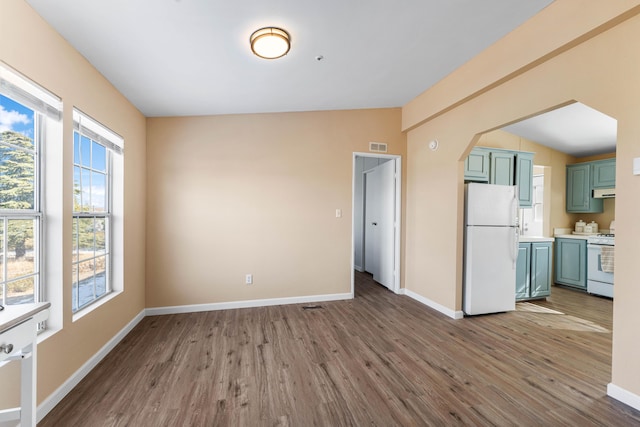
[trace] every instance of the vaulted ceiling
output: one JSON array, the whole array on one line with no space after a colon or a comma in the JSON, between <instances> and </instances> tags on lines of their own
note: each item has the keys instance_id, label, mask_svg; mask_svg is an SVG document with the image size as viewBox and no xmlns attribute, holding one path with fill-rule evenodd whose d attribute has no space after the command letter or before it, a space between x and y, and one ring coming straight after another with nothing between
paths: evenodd
<instances>
[{"instance_id":1,"label":"vaulted ceiling","mask_svg":"<svg viewBox=\"0 0 640 427\"><path fill-rule=\"evenodd\" d=\"M408 102L548 5L553 0L269 0L224 1L220 0L28 0L26 1L146 116L171 116L398 107ZM292 45L289 55L277 60L263 60L250 52L249 37L253 31L264 26L279 26L291 33Z\"/></svg>"}]
</instances>

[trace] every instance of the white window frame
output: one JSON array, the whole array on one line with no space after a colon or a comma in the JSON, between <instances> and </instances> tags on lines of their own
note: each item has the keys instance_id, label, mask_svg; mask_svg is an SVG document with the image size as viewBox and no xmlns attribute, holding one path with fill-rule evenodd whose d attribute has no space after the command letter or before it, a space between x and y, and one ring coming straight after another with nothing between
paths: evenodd
<instances>
[{"instance_id":1,"label":"white window frame","mask_svg":"<svg viewBox=\"0 0 640 427\"><path fill-rule=\"evenodd\" d=\"M39 112L32 109L34 114L34 125L33 150L29 150L9 144L2 143L1 145L15 148L19 150L32 153L34 158L34 203L32 209L0 209L0 228L2 239L0 247L0 255L4 261L9 258L8 235L8 222L12 220L32 220L34 225L33 240L34 272L8 280L8 262L1 262L0 285L3 289L0 304L9 304L7 297L8 285L13 282L33 277L33 300L24 303L44 301L44 289L41 274L43 261L42 252L43 241L42 228L42 219L43 213L41 208L42 192L41 167L41 149L44 137L43 126L43 121ZM0 89L0 94L28 108L27 106L5 94Z\"/></svg>"},{"instance_id":2,"label":"white window frame","mask_svg":"<svg viewBox=\"0 0 640 427\"><path fill-rule=\"evenodd\" d=\"M59 98L2 62L0 62L0 94L34 111L34 135L33 139L34 147L34 204L33 209L25 210L3 210L0 214L0 224L3 228L3 244L1 250L4 255L8 254L6 221L12 219L27 219L34 220L34 272L22 277L34 277L34 302L40 302L49 299L49 295L55 293L50 289L51 283L46 276L44 249L50 237L45 231L45 158L44 154L47 143L56 141L56 131L61 131L62 103ZM0 303L3 303L6 296L7 272L7 263L3 263L2 285L6 288Z\"/></svg>"},{"instance_id":3,"label":"white window frame","mask_svg":"<svg viewBox=\"0 0 640 427\"><path fill-rule=\"evenodd\" d=\"M105 247L107 259L106 272L106 291L85 304L72 308L74 321L113 298L123 290L123 171L123 153L124 141L121 137L94 119L74 107L73 118L74 135L77 133L105 147L107 151L107 178L106 182L107 194L107 212L103 213L95 212L83 212L72 210L72 222L81 218L105 218L107 226L105 233L106 242ZM80 260L72 260L73 265L79 265ZM79 277L74 277L71 281L78 282ZM79 166L73 161L73 167Z\"/></svg>"},{"instance_id":4,"label":"white window frame","mask_svg":"<svg viewBox=\"0 0 640 427\"><path fill-rule=\"evenodd\" d=\"M62 178L62 103L61 99L0 60L0 92L5 96L29 108L34 111L34 120L39 121L34 128L34 144L38 144L38 163L35 170L36 185L39 185L39 194L36 198L38 221L37 235L40 239L37 245L39 258L37 295L33 295L36 301L49 301L51 305L49 319L40 325L39 331L44 333L40 334L39 341L62 329L63 290L62 269L62 228L63 193Z\"/></svg>"}]
</instances>

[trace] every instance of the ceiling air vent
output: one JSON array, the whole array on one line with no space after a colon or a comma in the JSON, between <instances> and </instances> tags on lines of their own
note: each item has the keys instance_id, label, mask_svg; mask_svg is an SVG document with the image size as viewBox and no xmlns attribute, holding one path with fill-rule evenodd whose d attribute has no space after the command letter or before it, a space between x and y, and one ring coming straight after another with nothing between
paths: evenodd
<instances>
[{"instance_id":1,"label":"ceiling air vent","mask_svg":"<svg viewBox=\"0 0 640 427\"><path fill-rule=\"evenodd\" d=\"M387 151L387 144L385 143L371 142L369 144L369 151L374 152L382 153L386 153Z\"/></svg>"}]
</instances>

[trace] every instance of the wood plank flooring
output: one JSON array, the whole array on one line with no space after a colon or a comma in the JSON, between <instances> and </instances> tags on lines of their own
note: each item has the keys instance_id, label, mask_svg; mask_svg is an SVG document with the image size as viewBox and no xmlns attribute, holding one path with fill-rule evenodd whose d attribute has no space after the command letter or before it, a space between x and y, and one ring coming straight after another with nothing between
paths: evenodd
<instances>
[{"instance_id":1,"label":"wood plank flooring","mask_svg":"<svg viewBox=\"0 0 640 427\"><path fill-rule=\"evenodd\" d=\"M407 297L394 295L363 274L356 274L356 299L320 304L322 308L304 309L305 304L147 317L38 425L47 426L446 426L450 425L497 426L617 426L640 425L640 413L606 396L606 385L610 381L612 301L556 287L548 301L518 304L518 311L453 320Z\"/></svg>"}]
</instances>

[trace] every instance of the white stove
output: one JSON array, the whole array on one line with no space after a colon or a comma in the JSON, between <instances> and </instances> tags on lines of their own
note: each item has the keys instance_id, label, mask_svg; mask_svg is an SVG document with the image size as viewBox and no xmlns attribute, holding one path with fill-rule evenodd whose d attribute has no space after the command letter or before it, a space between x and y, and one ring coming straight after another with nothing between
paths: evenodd
<instances>
[{"instance_id":1,"label":"white stove","mask_svg":"<svg viewBox=\"0 0 640 427\"><path fill-rule=\"evenodd\" d=\"M602 245L611 246L615 246L615 235L613 234L598 234L593 236L589 236L587 239L587 243L589 244Z\"/></svg>"},{"instance_id":2,"label":"white stove","mask_svg":"<svg viewBox=\"0 0 640 427\"><path fill-rule=\"evenodd\" d=\"M614 276L614 256L615 236L612 234L600 234L587 237L588 248L587 271L587 292L594 294L613 298Z\"/></svg>"}]
</instances>

